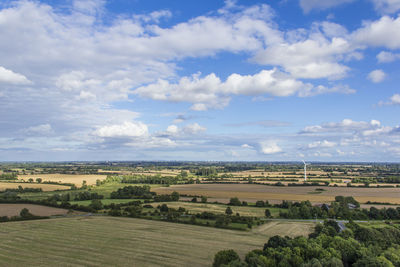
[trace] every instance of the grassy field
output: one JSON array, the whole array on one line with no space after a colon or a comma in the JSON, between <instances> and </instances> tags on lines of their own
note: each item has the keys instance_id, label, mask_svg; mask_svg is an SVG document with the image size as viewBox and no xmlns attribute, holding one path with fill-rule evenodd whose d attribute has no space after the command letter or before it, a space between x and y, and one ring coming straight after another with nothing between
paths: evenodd
<instances>
[{"instance_id":1,"label":"grassy field","mask_svg":"<svg viewBox=\"0 0 400 267\"><path fill-rule=\"evenodd\" d=\"M338 187L323 187L307 186L287 187L269 186L249 184L189 184L187 185L176 185L168 187L156 188L152 190L160 194L169 194L176 190L179 194L196 195L202 195L213 198L228 200L235 196L242 200L253 202L257 200L271 200L280 201L284 200L299 201L309 200L315 203L323 203L333 201L335 196L341 195L344 196L352 196L362 204L368 201L385 202L396 204L400 204L400 188L370 188ZM309 194L315 191L316 188L322 188L326 190L318 194Z\"/></svg>"},{"instance_id":2,"label":"grassy field","mask_svg":"<svg viewBox=\"0 0 400 267\"><path fill-rule=\"evenodd\" d=\"M7 217L15 216L19 216L20 212L23 208L27 208L32 215L41 216L62 215L67 214L69 210L57 208L38 205L28 204L0 204L0 216L9 216Z\"/></svg>"},{"instance_id":3,"label":"grassy field","mask_svg":"<svg viewBox=\"0 0 400 267\"><path fill-rule=\"evenodd\" d=\"M154 221L115 217L77 217L46 220L2 223L0 230L0 266L140 266L210 266L216 252L223 249L235 249L241 256L253 249L260 249L270 236L280 234L287 235L285 223L274 224L269 228L256 229L246 232ZM302 229L297 234L308 234L308 228ZM290 229L293 223L288 223Z\"/></svg>"},{"instance_id":4,"label":"grassy field","mask_svg":"<svg viewBox=\"0 0 400 267\"><path fill-rule=\"evenodd\" d=\"M158 205L165 204L172 208L176 208L176 209L180 207L184 208L188 210L192 213L199 213L205 211L216 213L224 214L227 207L227 205L216 204L204 203L178 202L163 202L161 203L154 203L150 204L154 207L157 207ZM234 206L230 206L234 214L239 213L243 216L264 217L266 208L250 207ZM279 208L269 208L273 217L279 214Z\"/></svg>"},{"instance_id":5,"label":"grassy field","mask_svg":"<svg viewBox=\"0 0 400 267\"><path fill-rule=\"evenodd\" d=\"M2 191L6 189L15 189L19 187L17 186L21 186L24 188L42 188L43 191L47 191L64 190L70 189L70 187L69 186L57 185L47 184L27 183L23 183L5 182L0 182L0 191Z\"/></svg>"},{"instance_id":6,"label":"grassy field","mask_svg":"<svg viewBox=\"0 0 400 267\"><path fill-rule=\"evenodd\" d=\"M104 205L108 205L113 203L117 204L126 203L138 200L139 199L101 199L102 204ZM72 204L76 204L86 206L90 205L92 200L84 200L82 201L68 201ZM143 201L142 199L141 201Z\"/></svg>"},{"instance_id":7,"label":"grassy field","mask_svg":"<svg viewBox=\"0 0 400 267\"><path fill-rule=\"evenodd\" d=\"M84 179L87 183L87 185L92 185L96 184L96 180L103 180L108 176L104 175L83 175L63 174L36 174L32 175L18 175L18 179L23 179L26 181L31 178L35 180L40 177L43 181L50 181L64 183L72 183L76 185L77 186L81 186Z\"/></svg>"}]
</instances>

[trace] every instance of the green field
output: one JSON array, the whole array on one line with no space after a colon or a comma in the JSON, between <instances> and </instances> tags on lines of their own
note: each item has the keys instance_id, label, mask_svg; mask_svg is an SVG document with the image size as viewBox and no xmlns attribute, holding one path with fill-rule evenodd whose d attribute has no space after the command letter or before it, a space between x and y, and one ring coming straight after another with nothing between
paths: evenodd
<instances>
[{"instance_id":1,"label":"green field","mask_svg":"<svg viewBox=\"0 0 400 267\"><path fill-rule=\"evenodd\" d=\"M273 222L269 228L267 224L249 231L238 231L146 220L116 217L100 216L102 217L81 217L2 223L0 229L0 266L143 266L210 266L215 253L223 249L235 249L241 256L253 249L261 249L269 236L278 235L287 235L287 229L292 229L288 235L308 234L310 228L309 223L296 225L292 222Z\"/></svg>"},{"instance_id":2,"label":"green field","mask_svg":"<svg viewBox=\"0 0 400 267\"><path fill-rule=\"evenodd\" d=\"M160 202L158 203L151 203L152 207L156 207L159 205L165 204L169 207L178 209L180 207L184 208L188 210L192 213L200 213L204 211L215 213L224 214L226 209L229 205L219 204L203 203L181 202ZM264 217L266 208L253 207L247 206L230 206L234 214L238 213L243 216ZM273 216L279 215L280 208L268 208Z\"/></svg>"}]
</instances>

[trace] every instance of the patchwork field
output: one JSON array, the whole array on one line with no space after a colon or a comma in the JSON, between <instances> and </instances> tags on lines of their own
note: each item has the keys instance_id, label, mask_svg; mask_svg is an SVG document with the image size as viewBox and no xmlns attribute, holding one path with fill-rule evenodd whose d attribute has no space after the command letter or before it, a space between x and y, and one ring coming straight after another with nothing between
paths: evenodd
<instances>
[{"instance_id":1,"label":"patchwork field","mask_svg":"<svg viewBox=\"0 0 400 267\"><path fill-rule=\"evenodd\" d=\"M236 250L241 256L253 249L260 249L270 236L280 234L287 235L286 224L292 229L292 223L272 223L270 227L266 227L246 232L154 221L115 217L76 217L45 220L2 223L0 230L0 266L141 266L211 266L214 254L219 250L231 248ZM308 234L308 226L295 233L292 230L292 234Z\"/></svg>"},{"instance_id":2,"label":"patchwork field","mask_svg":"<svg viewBox=\"0 0 400 267\"><path fill-rule=\"evenodd\" d=\"M157 207L158 205L165 204L172 208L176 208L176 209L180 207L184 208L192 213L200 213L204 211L222 214L224 214L227 207L228 206L216 204L202 203L178 202L166 202L168 203L162 202L164 203L154 203L150 204L154 207ZM231 208L234 214L238 213L243 216L264 217L265 215L265 208L249 207L233 206ZM280 210L276 208L269 208L273 216L278 215Z\"/></svg>"},{"instance_id":3,"label":"patchwork field","mask_svg":"<svg viewBox=\"0 0 400 267\"><path fill-rule=\"evenodd\" d=\"M257 200L271 200L280 201L284 200L299 201L309 200L314 203L321 203L333 201L335 196L341 195L344 196L352 196L362 204L368 201L385 202L396 204L400 204L400 188L366 188L344 187L323 187L307 186L287 187L269 186L249 184L189 184L187 185L176 185L168 187L162 187L151 189L158 194L169 194L176 190L179 194L194 195L202 195L213 198L226 201L235 196L244 201L254 202ZM327 191L314 191L318 188L322 188Z\"/></svg>"},{"instance_id":4,"label":"patchwork field","mask_svg":"<svg viewBox=\"0 0 400 267\"><path fill-rule=\"evenodd\" d=\"M48 191L63 190L67 190L71 188L68 186L58 185L46 184L28 183L24 183L4 182L0 182L0 191L4 191L6 189L16 189L19 187L17 186L22 186L24 188L42 188L43 191Z\"/></svg>"},{"instance_id":5,"label":"patchwork field","mask_svg":"<svg viewBox=\"0 0 400 267\"><path fill-rule=\"evenodd\" d=\"M62 174L35 174L33 175L20 175L19 174L18 179L23 179L26 181L31 178L35 180L40 177L43 181L49 181L65 183L72 183L76 185L77 186L81 186L83 181L87 181L87 185L92 185L96 184L96 180L103 180L108 176L104 175L84 175Z\"/></svg>"},{"instance_id":6,"label":"patchwork field","mask_svg":"<svg viewBox=\"0 0 400 267\"><path fill-rule=\"evenodd\" d=\"M19 216L20 212L23 208L27 208L31 214L38 216L45 216L58 215L67 214L69 210L63 209L43 206L30 204L0 204L0 216L9 216L7 217L15 216Z\"/></svg>"}]
</instances>

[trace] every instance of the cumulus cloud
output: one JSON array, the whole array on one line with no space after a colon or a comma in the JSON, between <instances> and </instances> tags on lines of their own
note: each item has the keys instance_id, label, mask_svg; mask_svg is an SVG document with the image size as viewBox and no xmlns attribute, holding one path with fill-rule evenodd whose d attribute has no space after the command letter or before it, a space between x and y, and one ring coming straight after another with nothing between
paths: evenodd
<instances>
[{"instance_id":1,"label":"cumulus cloud","mask_svg":"<svg viewBox=\"0 0 400 267\"><path fill-rule=\"evenodd\" d=\"M378 104L379 106L388 105L400 105L400 94L394 94L394 95L390 97L390 100L386 102L382 101L381 100Z\"/></svg>"},{"instance_id":2,"label":"cumulus cloud","mask_svg":"<svg viewBox=\"0 0 400 267\"><path fill-rule=\"evenodd\" d=\"M375 83L379 83L383 81L385 79L386 75L384 71L380 69L376 69L378 70L371 71L368 75L368 79Z\"/></svg>"},{"instance_id":3,"label":"cumulus cloud","mask_svg":"<svg viewBox=\"0 0 400 267\"><path fill-rule=\"evenodd\" d=\"M313 149L314 148L328 148L335 147L337 144L334 142L332 142L325 140L321 141L318 141L311 143L307 145L307 148Z\"/></svg>"},{"instance_id":4,"label":"cumulus cloud","mask_svg":"<svg viewBox=\"0 0 400 267\"><path fill-rule=\"evenodd\" d=\"M13 71L0 66L0 84L2 83L6 84L25 85L33 83L24 76L24 75L17 73L13 72Z\"/></svg>"},{"instance_id":5,"label":"cumulus cloud","mask_svg":"<svg viewBox=\"0 0 400 267\"><path fill-rule=\"evenodd\" d=\"M224 82L213 73L201 78L199 74L195 74L190 77L183 77L176 83L171 83L166 80L160 80L156 83L151 84L137 88L134 93L138 95L156 100L161 100L175 102L189 102L193 103L191 109L199 111L206 110L210 108L222 108L229 104L231 95L259 95L266 94L277 97L284 97L296 94L303 97L332 92L343 93L354 93L355 91L347 86L338 86L330 88L323 86L314 86L309 83L304 83L274 68L270 70L263 70L254 75L249 75L231 74Z\"/></svg>"},{"instance_id":6,"label":"cumulus cloud","mask_svg":"<svg viewBox=\"0 0 400 267\"><path fill-rule=\"evenodd\" d=\"M396 13L399 9L400 11L400 1L398 0L372 0L373 3L376 10L381 13L385 14L389 14Z\"/></svg>"},{"instance_id":7,"label":"cumulus cloud","mask_svg":"<svg viewBox=\"0 0 400 267\"><path fill-rule=\"evenodd\" d=\"M396 53L393 53L385 51L382 51L376 56L379 63L387 63L395 61L399 59L400 59L400 54Z\"/></svg>"},{"instance_id":8,"label":"cumulus cloud","mask_svg":"<svg viewBox=\"0 0 400 267\"><path fill-rule=\"evenodd\" d=\"M312 29L308 32L301 30L293 31L288 33L286 40L283 39L267 47L266 49L258 51L253 58L253 61L262 64L277 65L283 67L285 71L298 78L303 78L314 79L321 78L338 79L344 77L350 69L339 62L351 58L360 60L361 56L357 51L358 47L353 45L348 39L347 30L341 26L337 24L329 22L322 23L314 23Z\"/></svg>"},{"instance_id":9,"label":"cumulus cloud","mask_svg":"<svg viewBox=\"0 0 400 267\"><path fill-rule=\"evenodd\" d=\"M323 10L338 6L344 4L353 2L356 0L322 0L324 1L318 0L300 0L300 5L304 12L304 13L308 13L312 10L314 9L319 10Z\"/></svg>"},{"instance_id":10,"label":"cumulus cloud","mask_svg":"<svg viewBox=\"0 0 400 267\"><path fill-rule=\"evenodd\" d=\"M260 145L261 153L266 154L275 154L281 152L282 152L282 150L278 145L276 142L270 141L262 141L264 142L260 142Z\"/></svg>"},{"instance_id":11,"label":"cumulus cloud","mask_svg":"<svg viewBox=\"0 0 400 267\"><path fill-rule=\"evenodd\" d=\"M139 137L144 136L148 134L148 126L141 122L129 122L127 121L122 124L116 125L109 125L103 126L99 128L95 131L95 135L99 136L100 137L108 137L112 138L115 137Z\"/></svg>"},{"instance_id":12,"label":"cumulus cloud","mask_svg":"<svg viewBox=\"0 0 400 267\"><path fill-rule=\"evenodd\" d=\"M375 47L384 47L390 49L400 49L400 17L394 18L388 16L384 16L379 19L380 20L364 22L363 27L355 31L352 35L354 42Z\"/></svg>"}]
</instances>

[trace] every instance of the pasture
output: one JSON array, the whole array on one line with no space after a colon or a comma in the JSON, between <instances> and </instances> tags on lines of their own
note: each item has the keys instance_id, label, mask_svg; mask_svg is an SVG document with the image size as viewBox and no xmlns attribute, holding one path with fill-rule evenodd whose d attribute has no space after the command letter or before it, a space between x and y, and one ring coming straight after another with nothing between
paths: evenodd
<instances>
[{"instance_id":1,"label":"pasture","mask_svg":"<svg viewBox=\"0 0 400 267\"><path fill-rule=\"evenodd\" d=\"M24 188L40 188L44 191L66 190L70 190L70 186L59 185L47 184L27 183L7 182L0 182L0 191L4 191L6 189L16 189L19 187L17 186L22 186Z\"/></svg>"},{"instance_id":2,"label":"pasture","mask_svg":"<svg viewBox=\"0 0 400 267\"><path fill-rule=\"evenodd\" d=\"M270 236L281 234L286 236L285 223L273 225L268 229L245 231L237 231L156 221L105 216L103 217L84 217L64 218L35 221L26 221L2 223L0 230L0 266L7 266L146 266L210 266L216 252L223 249L235 249L242 257L249 251L253 249L260 249ZM309 233L306 227L301 233L305 235Z\"/></svg>"},{"instance_id":3,"label":"pasture","mask_svg":"<svg viewBox=\"0 0 400 267\"><path fill-rule=\"evenodd\" d=\"M68 213L68 210L64 209L57 208L38 205L30 204L0 204L0 216L5 216L10 217L15 216L19 216L20 212L23 208L27 208L31 214L38 216L45 216L60 215L64 215Z\"/></svg>"},{"instance_id":4,"label":"pasture","mask_svg":"<svg viewBox=\"0 0 400 267\"><path fill-rule=\"evenodd\" d=\"M324 203L333 201L335 196L341 195L344 196L352 196L361 203L365 203L368 201L393 203L394 204L400 204L400 188L367 188L345 187L321 187L327 191L322 191L318 194L314 194L316 188L322 188L317 186L304 186L288 187L270 186L250 184L189 184L187 185L175 185L168 187L153 188L152 190L158 194L169 194L176 190L181 194L202 196L203 195L211 198L209 201L216 199L226 202L232 197L238 197L241 201L255 202L258 200L268 200L271 202L281 202L282 200L299 201L303 201L308 200L314 203Z\"/></svg>"},{"instance_id":5,"label":"pasture","mask_svg":"<svg viewBox=\"0 0 400 267\"><path fill-rule=\"evenodd\" d=\"M26 181L31 178L35 180L40 177L43 181L48 181L64 183L69 183L74 184L79 187L80 186L81 186L83 181L86 181L87 185L94 185L96 184L96 180L102 180L106 179L107 175L84 175L76 174L78 175L70 174L35 174L31 175L18 175L18 179L22 179Z\"/></svg>"}]
</instances>

